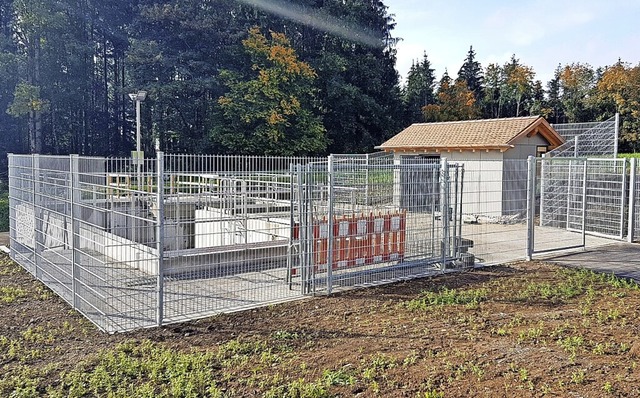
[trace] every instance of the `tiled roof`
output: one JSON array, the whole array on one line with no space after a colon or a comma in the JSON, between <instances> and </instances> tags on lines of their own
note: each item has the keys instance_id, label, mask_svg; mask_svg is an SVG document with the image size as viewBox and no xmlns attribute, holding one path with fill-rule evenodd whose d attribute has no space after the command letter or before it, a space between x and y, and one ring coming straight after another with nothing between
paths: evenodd
<instances>
[{"instance_id":1,"label":"tiled roof","mask_svg":"<svg viewBox=\"0 0 640 398\"><path fill-rule=\"evenodd\" d=\"M555 137L562 140L542 117L538 116L522 117L448 122L428 123L417 123L410 126L382 144L378 148L390 150L397 149L444 148L484 148L507 149L513 146L513 140L523 134L534 130L538 127L543 130L548 140L553 141ZM551 144L558 145L556 141Z\"/></svg>"}]
</instances>

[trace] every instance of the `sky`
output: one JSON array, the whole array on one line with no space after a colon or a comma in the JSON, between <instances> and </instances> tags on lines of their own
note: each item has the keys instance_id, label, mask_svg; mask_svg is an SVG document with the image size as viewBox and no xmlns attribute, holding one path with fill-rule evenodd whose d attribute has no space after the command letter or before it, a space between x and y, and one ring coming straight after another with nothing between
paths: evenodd
<instances>
[{"instance_id":1,"label":"sky","mask_svg":"<svg viewBox=\"0 0 640 398\"><path fill-rule=\"evenodd\" d=\"M514 53L522 64L533 67L536 77L545 84L551 79L558 64L564 65L577 62L590 64L593 68L615 64L619 58L633 65L640 64L640 0L520 0L516 1L498 0L385 0L389 14L395 15L396 26L392 35L402 39L397 46L397 70L404 79L414 60L421 59L425 51L439 81L446 68L451 77L455 79L471 45L476 53L476 59L485 68L490 63L506 64Z\"/></svg>"}]
</instances>

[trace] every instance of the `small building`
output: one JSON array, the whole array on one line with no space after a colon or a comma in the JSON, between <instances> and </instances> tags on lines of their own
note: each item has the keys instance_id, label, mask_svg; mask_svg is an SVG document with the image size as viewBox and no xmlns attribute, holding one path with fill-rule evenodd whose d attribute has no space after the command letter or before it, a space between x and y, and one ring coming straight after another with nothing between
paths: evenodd
<instances>
[{"instance_id":1,"label":"small building","mask_svg":"<svg viewBox=\"0 0 640 398\"><path fill-rule=\"evenodd\" d=\"M521 213L526 202L523 196L526 191L526 160L528 156L539 156L564 143L563 139L543 117L539 116L413 124L376 148L384 151L394 153L394 162L398 165L415 157L445 158L450 162L463 163L465 171L464 178L463 213L476 215L501 216Z\"/></svg>"}]
</instances>

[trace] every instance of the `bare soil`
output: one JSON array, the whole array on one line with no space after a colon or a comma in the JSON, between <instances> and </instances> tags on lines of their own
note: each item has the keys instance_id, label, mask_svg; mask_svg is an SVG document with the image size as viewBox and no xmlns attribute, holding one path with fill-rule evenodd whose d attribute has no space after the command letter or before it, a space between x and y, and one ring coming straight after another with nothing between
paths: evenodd
<instances>
[{"instance_id":1,"label":"bare soil","mask_svg":"<svg viewBox=\"0 0 640 398\"><path fill-rule=\"evenodd\" d=\"M0 259L0 396L46 396L56 389L63 396L74 396L66 374L81 367L83 373L92 372L104 364L104 353L117 351L123 343L148 344L177 353L217 353L215 362L208 370L222 396L243 397L277 396L402 397L636 397L640 396L640 316L640 291L634 283L537 262L518 263L346 292L191 322L111 336L96 330L92 325L5 256ZM133 385L145 383L154 377L139 369L126 380ZM309 383L318 388L294 389L291 383ZM84 396L108 396L107 391L98 389ZM228 348L242 345L260 348L242 351ZM216 395L205 392L191 396Z\"/></svg>"}]
</instances>

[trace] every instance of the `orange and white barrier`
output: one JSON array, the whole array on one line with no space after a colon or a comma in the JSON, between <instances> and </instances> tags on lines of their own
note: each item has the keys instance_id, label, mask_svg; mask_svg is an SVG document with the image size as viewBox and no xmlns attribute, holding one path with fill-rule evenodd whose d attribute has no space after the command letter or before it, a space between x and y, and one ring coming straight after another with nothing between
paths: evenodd
<instances>
[{"instance_id":1,"label":"orange and white barrier","mask_svg":"<svg viewBox=\"0 0 640 398\"><path fill-rule=\"evenodd\" d=\"M314 223L313 232L312 256L315 272L326 272L331 257L331 265L333 270L367 265L392 261L403 261L405 253L406 231L406 211L396 212L383 213L346 217L335 217L333 221L332 246L332 256L329 256L329 224L326 218ZM299 225L295 224L293 228L293 240L299 240ZM292 276L298 273L295 267L292 271Z\"/></svg>"}]
</instances>

